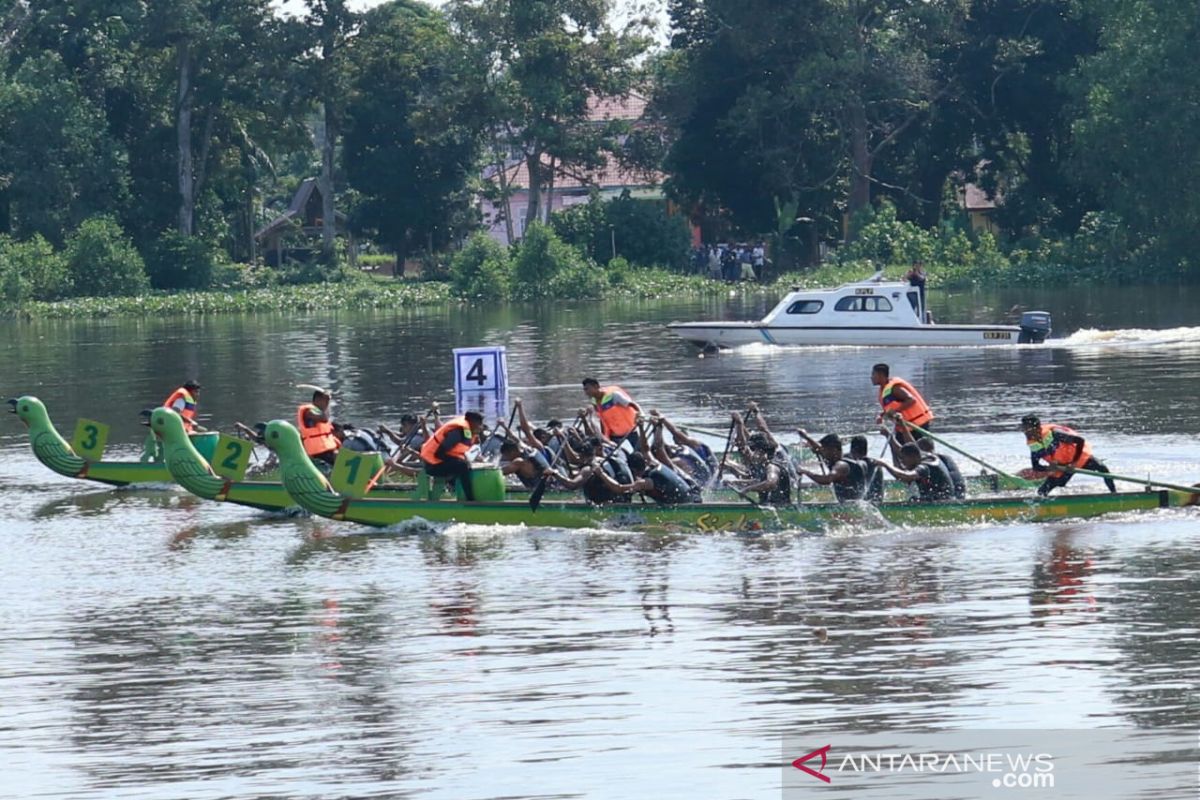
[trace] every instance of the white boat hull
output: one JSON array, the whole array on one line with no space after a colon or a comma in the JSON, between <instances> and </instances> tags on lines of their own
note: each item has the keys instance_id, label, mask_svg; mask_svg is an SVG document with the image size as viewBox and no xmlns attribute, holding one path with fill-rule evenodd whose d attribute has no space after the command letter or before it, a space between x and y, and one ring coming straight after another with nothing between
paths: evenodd
<instances>
[{"instance_id":1,"label":"white boat hull","mask_svg":"<svg viewBox=\"0 0 1200 800\"><path fill-rule=\"evenodd\" d=\"M1018 344L1022 328L1010 325L926 325L906 327L850 327L786 326L768 325L761 322L692 322L670 324L667 328L683 339L703 348L729 348L758 343L791 346L918 346L944 347L965 346L1003 346Z\"/></svg>"}]
</instances>

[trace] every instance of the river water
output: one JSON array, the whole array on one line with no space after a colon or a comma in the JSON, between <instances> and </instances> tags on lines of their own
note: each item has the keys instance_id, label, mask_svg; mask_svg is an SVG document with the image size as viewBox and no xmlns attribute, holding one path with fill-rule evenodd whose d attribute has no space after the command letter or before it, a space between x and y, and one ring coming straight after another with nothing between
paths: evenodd
<instances>
[{"instance_id":1,"label":"river water","mask_svg":"<svg viewBox=\"0 0 1200 800\"><path fill-rule=\"evenodd\" d=\"M747 798L778 797L791 740L820 744L826 733L901 730L1196 728L1200 720L1200 517L1194 508L1062 524L802 534L665 536L456 526L433 532L374 533L320 519L272 517L163 490L114 491L57 477L34 460L15 417L0 427L0 566L0 797L92 797ZM920 350L747 348L707 359L663 332L670 319L756 317L769 301L764 298L405 311L394 313L4 323L0 330L0 392L38 394L67 434L79 415L111 422L109 454L136 457L142 432L135 414L191 375L202 379L201 410L219 425L291 415L302 381L330 385L343 420L394 422L402 411L452 405L451 346L506 344L512 383L537 419L575 414L583 375L623 384L646 406L720 433L734 411L756 398L777 430L864 432L876 413L869 366L883 359L924 390L953 442L1014 470L1028 463L1017 420L1030 410L1081 429L1114 471L1192 482L1200 479L1200 317L1195 290L1075 290L932 295L939 321L994 321L1016 302L1054 312L1057 338L1046 347Z\"/></svg>"}]
</instances>

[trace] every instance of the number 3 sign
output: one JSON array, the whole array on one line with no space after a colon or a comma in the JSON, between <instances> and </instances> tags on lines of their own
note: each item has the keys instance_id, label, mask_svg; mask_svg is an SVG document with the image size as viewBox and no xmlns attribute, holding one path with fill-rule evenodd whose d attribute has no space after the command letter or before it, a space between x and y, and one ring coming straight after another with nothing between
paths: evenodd
<instances>
[{"instance_id":1,"label":"number 3 sign","mask_svg":"<svg viewBox=\"0 0 1200 800\"><path fill-rule=\"evenodd\" d=\"M496 418L507 403L507 360L504 346L483 348L460 348L454 350L457 410L460 414L470 410L480 411L487 418Z\"/></svg>"}]
</instances>

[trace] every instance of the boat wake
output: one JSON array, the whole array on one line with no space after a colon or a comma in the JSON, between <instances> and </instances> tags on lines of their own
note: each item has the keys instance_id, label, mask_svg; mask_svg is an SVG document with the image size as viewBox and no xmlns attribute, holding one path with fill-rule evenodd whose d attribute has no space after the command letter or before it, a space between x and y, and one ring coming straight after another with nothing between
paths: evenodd
<instances>
[{"instance_id":1,"label":"boat wake","mask_svg":"<svg viewBox=\"0 0 1200 800\"><path fill-rule=\"evenodd\" d=\"M1200 327L1179 327L1167 329L1128 329L1106 330L1090 328L1079 330L1064 339L1051 343L1055 345L1071 347L1080 346L1130 346L1147 345L1200 346Z\"/></svg>"}]
</instances>

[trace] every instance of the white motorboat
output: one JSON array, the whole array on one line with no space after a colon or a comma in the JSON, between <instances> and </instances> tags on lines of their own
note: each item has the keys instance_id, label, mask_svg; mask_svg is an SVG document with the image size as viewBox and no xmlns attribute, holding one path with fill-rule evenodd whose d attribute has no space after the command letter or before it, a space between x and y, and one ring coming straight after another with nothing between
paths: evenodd
<instances>
[{"instance_id":1,"label":"white motorboat","mask_svg":"<svg viewBox=\"0 0 1200 800\"><path fill-rule=\"evenodd\" d=\"M1048 312L1032 311L1023 313L1019 325L936 324L928 320L919 290L906 283L878 281L874 279L833 288L806 290L794 288L759 322L728 322L722 321L673 323L667 326L676 335L707 350L759 343L783 345L918 346L993 346L1044 342L1051 332L1051 318Z\"/></svg>"}]
</instances>

